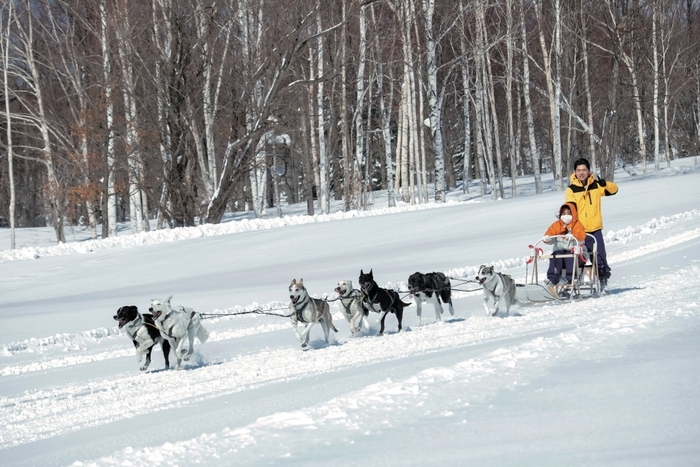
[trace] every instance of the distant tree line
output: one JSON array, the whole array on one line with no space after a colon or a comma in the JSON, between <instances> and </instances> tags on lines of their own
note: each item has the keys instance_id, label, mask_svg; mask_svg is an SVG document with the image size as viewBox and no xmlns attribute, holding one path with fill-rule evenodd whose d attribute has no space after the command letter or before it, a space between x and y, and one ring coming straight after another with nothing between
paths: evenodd
<instances>
[{"instance_id":1,"label":"distant tree line","mask_svg":"<svg viewBox=\"0 0 700 467\"><path fill-rule=\"evenodd\" d=\"M0 200L0 214L13 228L52 224L58 241L65 241L64 225L85 225L96 238L116 235L117 223L128 219L134 233L147 230L152 219L158 228L220 222L225 212L252 209L260 217L283 202L306 202L308 214L329 212L331 199L342 200L347 210L370 206L374 190L388 189L390 205L397 199L412 203L429 202L429 185L435 201L443 201L447 190L474 179L482 194L498 197L515 196L518 175L534 176L537 192L542 190L541 173L553 173L557 189L565 188L573 159L586 156L602 176L612 178L615 165L642 164L642 170L656 170L677 156L697 155L700 148L700 0L65 0L5 0L0 6Z\"/></svg>"}]
</instances>

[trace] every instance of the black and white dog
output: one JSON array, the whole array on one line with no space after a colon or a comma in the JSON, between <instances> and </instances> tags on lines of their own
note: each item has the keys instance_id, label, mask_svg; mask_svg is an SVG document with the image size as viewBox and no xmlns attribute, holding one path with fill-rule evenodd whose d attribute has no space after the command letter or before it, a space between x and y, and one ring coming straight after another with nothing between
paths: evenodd
<instances>
[{"instance_id":1,"label":"black and white dog","mask_svg":"<svg viewBox=\"0 0 700 467\"><path fill-rule=\"evenodd\" d=\"M451 298L451 284L449 279L441 272L423 273L417 272L408 277L408 291L416 297L418 324L420 327L422 320L422 302L431 303L435 309L436 317L436 321L442 321L443 307L441 301L448 304L451 315L454 316L454 310Z\"/></svg>"},{"instance_id":2,"label":"black and white dog","mask_svg":"<svg viewBox=\"0 0 700 467\"><path fill-rule=\"evenodd\" d=\"M481 265L477 274L476 279L483 288L484 292L484 297L483 304L487 314L493 316L497 316L500 310L501 306L505 308L505 314L509 315L510 308L516 301L516 285L513 279L508 275L495 272L493 266L489 266ZM488 306L488 302L491 298L495 307L492 313Z\"/></svg>"},{"instance_id":3,"label":"black and white dog","mask_svg":"<svg viewBox=\"0 0 700 467\"><path fill-rule=\"evenodd\" d=\"M174 351L177 361L175 368L179 369L182 361L188 361L194 350L194 338L197 337L201 343L205 343L209 336L208 331L202 326L200 313L196 312L191 308L180 306L172 307L170 302L172 295L166 299L152 299L149 310L153 315L154 323L163 337L167 339Z\"/></svg>"},{"instance_id":4,"label":"black and white dog","mask_svg":"<svg viewBox=\"0 0 700 467\"><path fill-rule=\"evenodd\" d=\"M298 282L294 278L289 286L290 306L290 314L293 329L303 348L308 346L309 338L309 334L313 325L318 322L322 326L326 343L329 344L329 335L331 328L334 332L338 332L333 323L329 305L325 300L313 298L308 293L303 284L303 278ZM300 334L298 330L298 322L304 323L306 326Z\"/></svg>"},{"instance_id":5,"label":"black and white dog","mask_svg":"<svg viewBox=\"0 0 700 467\"><path fill-rule=\"evenodd\" d=\"M353 288L352 280L342 280L337 283L335 291L339 296L341 303L344 316L350 326L350 330L353 335L360 331L362 328L369 329L369 324L367 319L368 309L363 306L362 297L362 293L358 290Z\"/></svg>"},{"instance_id":6,"label":"black and white dog","mask_svg":"<svg viewBox=\"0 0 700 467\"><path fill-rule=\"evenodd\" d=\"M140 364L145 354L146 360L140 368L141 372L147 370L151 362L151 353L153 348L157 343L161 344L165 361L165 369L169 368L169 361L170 345L168 340L163 338L154 323L152 314L139 314L137 306L121 306L113 317L118 323L119 329L124 329L133 342L135 348L137 360Z\"/></svg>"},{"instance_id":7,"label":"black and white dog","mask_svg":"<svg viewBox=\"0 0 700 467\"><path fill-rule=\"evenodd\" d=\"M409 306L409 303L404 303L396 291L379 287L373 277L372 268L369 273L365 273L361 270L359 278L359 282L364 295L364 303L366 307L373 311L383 313L380 322L381 323L379 335L383 334L385 326L385 318L389 312L393 313L397 316L399 332L402 328L403 307Z\"/></svg>"}]
</instances>

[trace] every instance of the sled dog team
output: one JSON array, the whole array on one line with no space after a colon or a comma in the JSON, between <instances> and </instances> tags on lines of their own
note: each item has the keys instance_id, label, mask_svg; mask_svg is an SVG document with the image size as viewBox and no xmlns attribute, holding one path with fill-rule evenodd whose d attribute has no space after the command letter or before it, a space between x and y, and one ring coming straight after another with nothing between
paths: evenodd
<instances>
[{"instance_id":1,"label":"sled dog team","mask_svg":"<svg viewBox=\"0 0 700 467\"><path fill-rule=\"evenodd\" d=\"M618 190L617 185L592 174L588 160L581 158L576 161L565 196L565 202L560 208L556 220L547 230L543 238L544 243L553 244L554 253L547 272L549 288L553 297L561 296L561 288L572 281L572 262L564 256L557 257L556 253L567 252L570 241L581 245L590 251L596 251L601 288L606 286L610 274L602 233L601 197L615 195ZM157 344L161 344L167 369L169 365L169 352L172 347L176 360L175 368L180 368L182 361L188 361L193 354L195 336L203 344L210 336L201 323L201 314L190 308L170 305L171 296L166 299L152 299L148 314L140 314L136 306L122 306L113 317L133 341L138 361L146 360L139 369L146 370L151 362L151 350ZM411 305L403 302L397 291L379 287L374 278L372 269L367 274L361 269L359 277L360 290L354 289L351 279L339 281L335 290L341 303L341 309L353 336L363 328L370 329L367 317L370 310L381 314L379 336L384 333L386 316L391 313L395 314L401 332L404 307ZM311 298L302 280L293 279L289 287L291 325L302 347L308 347L310 329L318 322L323 329L325 342L329 342L330 331L338 332L333 322L327 300ZM436 314L436 321L441 321L443 312L442 303L448 304L450 313L454 316L450 279L440 272L425 273L416 272L408 278L409 291L415 299L419 327L422 320L422 303L432 304ZM516 300L516 284L510 276L494 271L493 266L481 266L476 277L484 292L483 305L488 315L497 316L502 309L507 316ZM563 236L566 242L563 246L558 244ZM492 301L493 311L488 306ZM299 332L300 323L304 328Z\"/></svg>"},{"instance_id":2,"label":"sled dog team","mask_svg":"<svg viewBox=\"0 0 700 467\"><path fill-rule=\"evenodd\" d=\"M137 360L141 365L139 370L146 371L151 363L151 353L154 346L161 345L165 361L165 369L170 367L169 356L172 348L176 361L175 368L179 369L183 361L188 361L193 354L195 337L203 344L208 338L210 333L203 327L201 314L188 307L171 305L171 296L166 299L152 299L148 313L141 314L136 306L121 306L113 317L118 323L119 329L123 329L134 344ZM360 289L354 289L352 280L340 280L334 290L338 295L340 307L353 335L370 327L367 317L370 311L381 314L379 336L384 333L386 316L392 312L397 318L399 331L402 330L403 309L411 304L403 301L397 291L380 287L374 279L372 269L367 273L361 270L359 278ZM291 324L294 332L303 348L308 347L310 329L317 323L323 328L325 343L329 342L330 331L339 332L333 323L328 301L311 297L302 280L293 279L289 286ZM419 327L422 323L422 303L432 304L436 314L435 321L442 321L443 303L448 305L450 314L454 316L450 279L440 272L424 273L416 272L408 278L408 289L415 299ZM476 279L484 288L485 299L484 305L488 314L496 316L502 306L506 314L515 300L514 283L509 276L494 272L492 267L482 266ZM493 314L487 305L489 298L494 301L495 310ZM299 331L300 323L304 327Z\"/></svg>"}]
</instances>

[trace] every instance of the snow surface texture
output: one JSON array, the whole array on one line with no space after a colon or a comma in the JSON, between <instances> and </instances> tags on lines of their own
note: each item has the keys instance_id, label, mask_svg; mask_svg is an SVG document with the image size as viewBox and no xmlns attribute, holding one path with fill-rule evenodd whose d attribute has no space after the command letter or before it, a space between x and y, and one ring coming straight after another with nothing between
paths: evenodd
<instances>
[{"instance_id":1,"label":"snow surface texture","mask_svg":"<svg viewBox=\"0 0 700 467\"><path fill-rule=\"evenodd\" d=\"M17 232L18 250L0 252L0 466L187 466L328 465L397 466L418 465L541 466L697 466L700 455L700 229L700 168L690 158L652 175L629 177L623 170L616 173L620 194L603 200L606 245L613 274L608 294L596 299L512 307L510 317L486 317L479 288L471 281L481 264L488 264L524 283L527 246L540 238L564 198L548 184L546 194L532 197L532 180L520 179L518 197L495 202L472 192L451 191L447 203L389 208L379 194L372 211L303 216L299 205L284 206L283 218L253 220L245 213L228 216L226 223L89 241L87 230L73 229L69 243L53 247L51 229L23 229ZM319 325L311 331L310 350L302 351L287 318L252 313L258 309L274 314L288 314L288 283L302 278L312 296L334 300L336 282L345 278L356 282L360 271L372 268L380 286L404 291L411 273L441 271L453 278L455 316L435 324L432 306L424 305L423 326L418 328L414 305L406 309L401 333L392 314L386 318L387 333L378 337L379 314L370 314L371 329L352 338L337 301L329 303L338 332L326 346ZM154 350L150 370L140 373L131 342L111 318L121 305L136 305L145 313L151 299L173 295L173 303L218 316L203 321L211 335L181 371L165 370L161 349ZM9 230L0 228L0 245L9 245Z\"/></svg>"}]
</instances>

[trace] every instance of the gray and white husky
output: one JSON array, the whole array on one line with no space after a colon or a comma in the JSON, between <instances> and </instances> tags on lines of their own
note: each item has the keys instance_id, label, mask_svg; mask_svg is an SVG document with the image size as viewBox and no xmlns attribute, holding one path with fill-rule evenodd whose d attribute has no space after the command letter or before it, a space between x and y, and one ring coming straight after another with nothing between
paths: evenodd
<instances>
[{"instance_id":1,"label":"gray and white husky","mask_svg":"<svg viewBox=\"0 0 700 467\"><path fill-rule=\"evenodd\" d=\"M501 307L505 308L505 314L509 316L509 311L512 304L516 303L516 285L513 279L508 275L495 272L493 266L488 266L482 265L479 270L476 279L483 288L484 292L484 299L483 304L487 314L494 316L498 315ZM493 302L494 310L492 313L487 303L491 299Z\"/></svg>"},{"instance_id":2,"label":"gray and white husky","mask_svg":"<svg viewBox=\"0 0 700 467\"><path fill-rule=\"evenodd\" d=\"M341 303L343 314L350 326L350 330L353 335L359 332L362 328L369 329L369 324L367 318L369 310L364 307L362 301L362 292L353 288L352 280L342 280L337 283L335 291L339 296Z\"/></svg>"},{"instance_id":3,"label":"gray and white husky","mask_svg":"<svg viewBox=\"0 0 700 467\"><path fill-rule=\"evenodd\" d=\"M329 305L326 300L311 298L303 284L303 278L298 282L294 278L289 286L290 306L290 312L293 329L303 348L308 345L310 331L313 325L318 322L322 326L326 343L329 343L329 335L331 328L334 332L338 332L333 323ZM304 330L300 333L297 326L300 322L305 324Z\"/></svg>"},{"instance_id":4,"label":"gray and white husky","mask_svg":"<svg viewBox=\"0 0 700 467\"><path fill-rule=\"evenodd\" d=\"M182 361L188 361L194 350L194 338L197 337L201 343L205 343L209 336L208 331L202 326L200 313L196 312L192 308L181 306L171 306L172 295L166 299L152 299L149 310L153 315L154 322L163 337L169 341L171 346L174 351L177 361L175 368L179 369Z\"/></svg>"}]
</instances>

